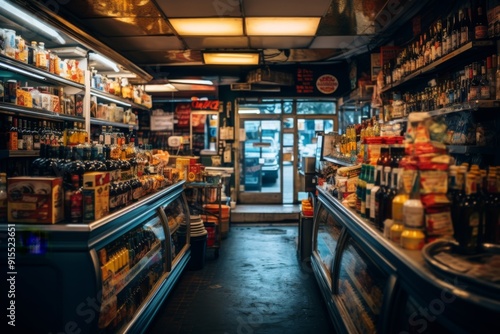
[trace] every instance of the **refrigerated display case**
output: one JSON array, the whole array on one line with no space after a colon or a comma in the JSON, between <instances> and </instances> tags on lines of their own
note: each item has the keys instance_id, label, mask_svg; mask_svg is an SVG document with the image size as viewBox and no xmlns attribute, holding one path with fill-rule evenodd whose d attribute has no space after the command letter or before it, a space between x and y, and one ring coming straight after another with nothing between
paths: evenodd
<instances>
[{"instance_id":1,"label":"refrigerated display case","mask_svg":"<svg viewBox=\"0 0 500 334\"><path fill-rule=\"evenodd\" d=\"M313 246L311 260L313 272L326 303L331 318L338 333L470 333L474 332L489 333L497 332L499 327L496 320L500 315L499 285L488 286L488 290L479 288L469 280L465 280L462 273L447 271L446 275L438 273L422 251L406 250L383 236L381 232L323 189L318 187L318 196L314 219Z\"/></svg>"},{"instance_id":2,"label":"refrigerated display case","mask_svg":"<svg viewBox=\"0 0 500 334\"><path fill-rule=\"evenodd\" d=\"M34 333L65 332L94 333L143 333L184 270L190 258L189 227L181 239L178 234L180 224L189 224L189 213L184 193L184 180L150 195L104 218L88 224L55 224L51 225L29 224L1 224L2 236L14 230L16 242L15 263L7 269L7 261L2 261L2 270L15 278L15 298L7 302L15 301L16 329ZM6 243L2 243L2 252L6 254ZM2 285L3 291L7 291L4 278Z\"/></svg>"}]
</instances>

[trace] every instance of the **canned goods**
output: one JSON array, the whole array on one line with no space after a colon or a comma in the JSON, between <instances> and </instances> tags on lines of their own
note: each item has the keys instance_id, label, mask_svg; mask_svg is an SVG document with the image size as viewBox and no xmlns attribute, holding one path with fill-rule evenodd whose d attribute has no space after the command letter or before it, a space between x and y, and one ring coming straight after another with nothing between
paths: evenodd
<instances>
[{"instance_id":1,"label":"canned goods","mask_svg":"<svg viewBox=\"0 0 500 334\"><path fill-rule=\"evenodd\" d=\"M17 96L16 92L17 88L17 81L15 80L8 80L6 83L4 97L5 102L13 103L16 104L17 100Z\"/></svg>"}]
</instances>

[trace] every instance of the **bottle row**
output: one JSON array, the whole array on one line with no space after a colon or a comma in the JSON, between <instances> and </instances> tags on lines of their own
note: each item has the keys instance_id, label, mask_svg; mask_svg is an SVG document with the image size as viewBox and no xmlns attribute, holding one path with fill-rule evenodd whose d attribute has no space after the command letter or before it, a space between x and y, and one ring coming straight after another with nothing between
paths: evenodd
<instances>
[{"instance_id":1,"label":"bottle row","mask_svg":"<svg viewBox=\"0 0 500 334\"><path fill-rule=\"evenodd\" d=\"M472 41L479 40L484 40L488 38L488 23L487 10L483 1L478 1L475 7L463 7L451 14L446 18L438 18L435 22L431 24L428 30L423 33L401 50L397 57L384 65L382 71L384 79L384 84L387 86L400 80L464 45Z\"/></svg>"},{"instance_id":2,"label":"bottle row","mask_svg":"<svg viewBox=\"0 0 500 334\"><path fill-rule=\"evenodd\" d=\"M482 61L472 63L465 66L464 70L448 74L444 77L432 80L430 85L419 91L394 92L392 96L392 100L387 113L387 121L407 116L410 112L431 111L475 101L482 100L500 99L500 68L498 68L497 55L493 54Z\"/></svg>"}]
</instances>

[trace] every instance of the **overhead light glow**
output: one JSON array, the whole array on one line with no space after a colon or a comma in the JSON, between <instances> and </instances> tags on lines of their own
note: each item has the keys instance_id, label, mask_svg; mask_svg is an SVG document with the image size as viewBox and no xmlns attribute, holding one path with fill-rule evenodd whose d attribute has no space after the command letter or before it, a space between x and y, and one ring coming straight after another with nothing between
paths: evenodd
<instances>
[{"instance_id":1,"label":"overhead light glow","mask_svg":"<svg viewBox=\"0 0 500 334\"><path fill-rule=\"evenodd\" d=\"M36 74L29 71L26 71L24 70L10 65L0 62L0 67L2 67L12 71L32 77L38 79L42 80L46 80L46 78L42 76Z\"/></svg>"},{"instance_id":2,"label":"overhead light glow","mask_svg":"<svg viewBox=\"0 0 500 334\"><path fill-rule=\"evenodd\" d=\"M91 92L91 95L93 95L105 100L119 104L127 107L131 107L131 103L127 103L122 100L115 99L106 95L100 93L93 89Z\"/></svg>"},{"instance_id":3,"label":"overhead light glow","mask_svg":"<svg viewBox=\"0 0 500 334\"><path fill-rule=\"evenodd\" d=\"M172 92L179 91L171 84L151 84L149 85L145 85L145 91L148 92Z\"/></svg>"},{"instance_id":4,"label":"overhead light glow","mask_svg":"<svg viewBox=\"0 0 500 334\"><path fill-rule=\"evenodd\" d=\"M195 79L170 79L167 81L174 83L186 84L197 85L213 85L213 82L209 80Z\"/></svg>"},{"instance_id":5,"label":"overhead light glow","mask_svg":"<svg viewBox=\"0 0 500 334\"><path fill-rule=\"evenodd\" d=\"M191 18L189 19L169 19L169 21L179 35L190 36L243 36L243 22L242 18Z\"/></svg>"},{"instance_id":6,"label":"overhead light glow","mask_svg":"<svg viewBox=\"0 0 500 334\"><path fill-rule=\"evenodd\" d=\"M32 26L36 28L42 33L50 36L54 38L61 44L65 44L66 42L60 35L58 32L51 27L41 21L34 16L24 11L23 11L4 0L0 0L0 7L7 12L16 16Z\"/></svg>"},{"instance_id":7,"label":"overhead light glow","mask_svg":"<svg viewBox=\"0 0 500 334\"><path fill-rule=\"evenodd\" d=\"M89 57L112 68L115 72L120 72L119 68L118 67L114 62L103 56L99 54L91 52L90 54L89 52Z\"/></svg>"},{"instance_id":8,"label":"overhead light glow","mask_svg":"<svg viewBox=\"0 0 500 334\"><path fill-rule=\"evenodd\" d=\"M315 36L320 21L320 17L247 17L245 20L246 31L249 36Z\"/></svg>"},{"instance_id":9,"label":"overhead light glow","mask_svg":"<svg viewBox=\"0 0 500 334\"><path fill-rule=\"evenodd\" d=\"M204 63L208 65L259 65L259 53L239 53L211 52L203 52Z\"/></svg>"}]
</instances>

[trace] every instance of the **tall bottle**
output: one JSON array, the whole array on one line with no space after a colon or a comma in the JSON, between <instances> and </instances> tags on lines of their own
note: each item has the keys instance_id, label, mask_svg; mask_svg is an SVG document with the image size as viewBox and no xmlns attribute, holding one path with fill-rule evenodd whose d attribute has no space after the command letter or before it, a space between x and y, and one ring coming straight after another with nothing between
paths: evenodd
<instances>
[{"instance_id":1,"label":"tall bottle","mask_svg":"<svg viewBox=\"0 0 500 334\"><path fill-rule=\"evenodd\" d=\"M39 42L39 44L38 48L36 52L36 67L37 67L43 70L48 70L47 52L45 49L45 43L43 42Z\"/></svg>"},{"instance_id":2,"label":"tall bottle","mask_svg":"<svg viewBox=\"0 0 500 334\"><path fill-rule=\"evenodd\" d=\"M375 225L378 229L383 230L383 224L385 219L386 211L385 213L384 199L388 186L389 177L391 168L387 166L383 168L383 172L381 180L381 185L379 189L375 194ZM373 188L372 193L373 195Z\"/></svg>"},{"instance_id":3,"label":"tall bottle","mask_svg":"<svg viewBox=\"0 0 500 334\"><path fill-rule=\"evenodd\" d=\"M484 242L489 243L500 244L500 190L498 185L498 181L500 178L500 168L490 167L487 178L486 187L486 191L487 193L485 197L483 221L485 230L484 235Z\"/></svg>"},{"instance_id":4,"label":"tall bottle","mask_svg":"<svg viewBox=\"0 0 500 334\"><path fill-rule=\"evenodd\" d=\"M362 207L362 203L364 194L363 193L364 189L363 188L363 184L365 181L365 175L366 165L363 164L361 167L361 171L359 176L358 179L356 190L356 212L361 215Z\"/></svg>"},{"instance_id":5,"label":"tall bottle","mask_svg":"<svg viewBox=\"0 0 500 334\"><path fill-rule=\"evenodd\" d=\"M9 128L7 136L7 149L10 150L18 150L18 133L17 120L16 118L12 118L12 116L8 116L8 123Z\"/></svg>"},{"instance_id":6,"label":"tall bottle","mask_svg":"<svg viewBox=\"0 0 500 334\"><path fill-rule=\"evenodd\" d=\"M468 172L465 179L464 196L462 196L458 206L459 213L457 222L454 222L455 238L458 243L456 251L461 253L468 254L476 253L479 249L479 235L482 228L481 216L477 196L477 174L474 172Z\"/></svg>"},{"instance_id":7,"label":"tall bottle","mask_svg":"<svg viewBox=\"0 0 500 334\"><path fill-rule=\"evenodd\" d=\"M374 179L375 170L374 166L370 165L367 165L368 171L368 175L366 183L365 196L365 217L366 219L370 219L371 215L371 191L375 184L375 177Z\"/></svg>"},{"instance_id":8,"label":"tall bottle","mask_svg":"<svg viewBox=\"0 0 500 334\"><path fill-rule=\"evenodd\" d=\"M486 14L486 10L483 1L478 1L476 9L476 14L474 24L474 37L476 40L480 40L488 38L488 24Z\"/></svg>"},{"instance_id":9,"label":"tall bottle","mask_svg":"<svg viewBox=\"0 0 500 334\"><path fill-rule=\"evenodd\" d=\"M376 195L379 190L381 186L381 183L383 171L383 166L378 164L375 168L375 181L374 185L371 189L370 194L370 214L369 218L372 223L375 223L376 219L376 216L378 209L376 205Z\"/></svg>"}]
</instances>

